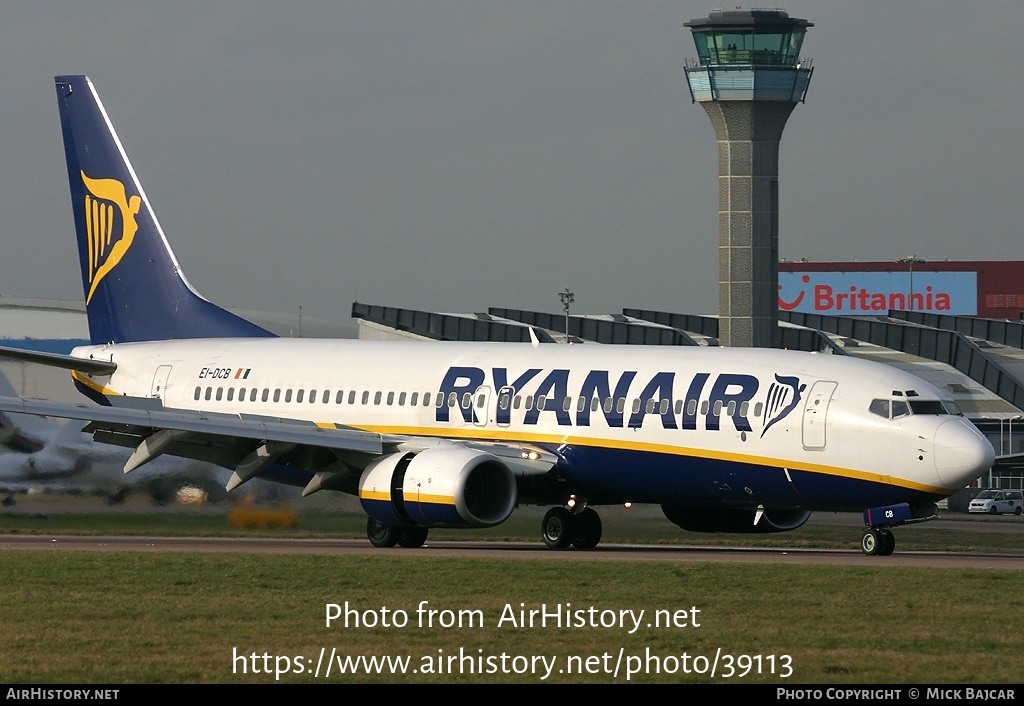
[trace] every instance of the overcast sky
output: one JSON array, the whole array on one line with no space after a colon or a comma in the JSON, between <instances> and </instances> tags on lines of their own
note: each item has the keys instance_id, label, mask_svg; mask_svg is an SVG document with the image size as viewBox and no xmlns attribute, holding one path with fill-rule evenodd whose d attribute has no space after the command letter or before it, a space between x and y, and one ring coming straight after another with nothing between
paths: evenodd
<instances>
[{"instance_id":1,"label":"overcast sky","mask_svg":"<svg viewBox=\"0 0 1024 706\"><path fill-rule=\"evenodd\" d=\"M717 310L717 160L713 130L702 108L691 103L682 66L697 53L685 21L704 16L721 3L573 0L465 0L74 2L7 0L0 26L0 239L0 295L78 299L82 296L53 75L78 72L91 76L183 267L196 289L220 304L348 321L352 301L451 312L485 311L488 305L559 312L558 291L573 289L578 313L611 313L629 306L714 315ZM1024 259L1021 219L1024 159L1024 4L1016 0L964 3L794 0L781 7L813 23L802 50L815 66L806 103L796 107L784 133L780 159L780 255L788 259L890 261L913 254L926 259Z\"/></svg>"}]
</instances>

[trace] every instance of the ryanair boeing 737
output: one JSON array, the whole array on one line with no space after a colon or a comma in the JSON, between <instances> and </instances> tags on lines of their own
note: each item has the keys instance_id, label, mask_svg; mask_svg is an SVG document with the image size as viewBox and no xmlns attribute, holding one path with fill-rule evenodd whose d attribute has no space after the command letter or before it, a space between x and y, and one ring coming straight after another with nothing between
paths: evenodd
<instances>
[{"instance_id":1,"label":"ryanair boeing 737","mask_svg":"<svg viewBox=\"0 0 1024 706\"><path fill-rule=\"evenodd\" d=\"M163 454L208 461L232 470L229 491L257 477L304 487L304 495L327 490L357 495L368 517L367 534L375 546L421 546L430 527L490 527L505 521L518 505L551 506L542 523L543 541L552 548L593 548L601 538L598 505L658 503L669 520L687 531L756 533L795 530L816 510L864 512L863 552L888 555L895 547L891 527L935 517L935 503L964 487L992 466L994 449L940 389L896 368L854 359L795 351L641 346L282 339L202 298L186 280L92 84L86 76L58 76L56 82L91 341L66 356L4 350L4 355L69 369L78 389L101 406L2 398L0 409L85 420L94 440L135 449L124 468L127 473Z\"/></svg>"}]
</instances>

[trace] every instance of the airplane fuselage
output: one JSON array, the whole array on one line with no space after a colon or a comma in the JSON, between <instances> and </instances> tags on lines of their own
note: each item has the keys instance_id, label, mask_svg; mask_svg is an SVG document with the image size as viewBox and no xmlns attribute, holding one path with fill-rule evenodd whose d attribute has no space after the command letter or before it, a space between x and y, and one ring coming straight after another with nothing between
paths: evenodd
<instances>
[{"instance_id":1,"label":"airplane fuselage","mask_svg":"<svg viewBox=\"0 0 1024 706\"><path fill-rule=\"evenodd\" d=\"M960 489L976 471L977 458L948 459L948 449L976 445L980 433L963 417L945 412L883 417L869 411L874 400L943 399L939 390L890 366L820 354L744 349L581 345L342 341L307 339L202 339L82 347L73 355L114 361L119 369L108 377L75 376L95 396L160 397L165 407L308 420L319 425L351 427L386 435L457 440L491 440L535 444L558 455L558 472L573 492L586 495L592 502L720 503L732 507L774 506L854 511L882 503L931 503ZM297 473L292 482L305 485L309 475ZM864 437L876 442L865 448Z\"/></svg>"}]
</instances>

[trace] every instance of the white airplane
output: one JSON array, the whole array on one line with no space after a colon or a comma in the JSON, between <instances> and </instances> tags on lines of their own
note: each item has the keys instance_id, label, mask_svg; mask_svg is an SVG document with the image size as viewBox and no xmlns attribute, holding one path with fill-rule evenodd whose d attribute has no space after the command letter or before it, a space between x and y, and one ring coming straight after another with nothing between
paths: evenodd
<instances>
[{"instance_id":1,"label":"white airplane","mask_svg":"<svg viewBox=\"0 0 1024 706\"><path fill-rule=\"evenodd\" d=\"M420 546L431 527L488 527L504 522L518 505L551 506L542 523L543 541L552 548L594 548L602 535L597 505L659 503L668 519L687 531L755 533L793 530L815 511L859 511L866 517L861 549L868 554L891 554L895 545L891 527L936 517L936 504L990 469L995 455L992 446L937 387L893 367L853 359L795 351L641 346L369 341L279 338L202 298L185 279L89 78L59 75L56 80L91 339L68 356L5 350L5 355L70 369L77 387L105 407L65 405L12 398L0 399L0 409L85 419L95 440L132 447L127 472L165 453L209 461L232 470L229 491L256 477L302 486L304 495L328 489L357 495L368 516L367 535L376 546Z\"/></svg>"}]
</instances>

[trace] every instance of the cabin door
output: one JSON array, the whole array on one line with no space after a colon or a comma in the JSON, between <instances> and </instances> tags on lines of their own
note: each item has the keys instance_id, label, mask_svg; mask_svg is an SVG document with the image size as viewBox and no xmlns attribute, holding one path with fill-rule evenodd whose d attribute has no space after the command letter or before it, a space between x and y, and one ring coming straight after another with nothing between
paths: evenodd
<instances>
[{"instance_id":1,"label":"cabin door","mask_svg":"<svg viewBox=\"0 0 1024 706\"><path fill-rule=\"evenodd\" d=\"M803 445L805 449L816 450L824 449L826 445L826 423L828 407L837 385L835 381L818 381L812 387L806 399L803 416L802 431Z\"/></svg>"},{"instance_id":2,"label":"cabin door","mask_svg":"<svg viewBox=\"0 0 1024 706\"><path fill-rule=\"evenodd\" d=\"M170 374L172 369L172 365L160 365L157 369L154 375L151 391L151 398L166 399L166 388Z\"/></svg>"}]
</instances>

